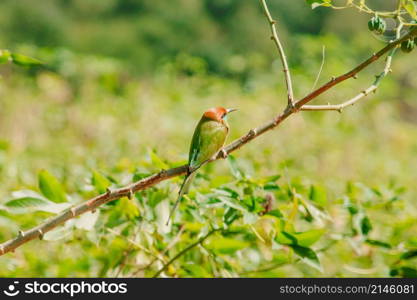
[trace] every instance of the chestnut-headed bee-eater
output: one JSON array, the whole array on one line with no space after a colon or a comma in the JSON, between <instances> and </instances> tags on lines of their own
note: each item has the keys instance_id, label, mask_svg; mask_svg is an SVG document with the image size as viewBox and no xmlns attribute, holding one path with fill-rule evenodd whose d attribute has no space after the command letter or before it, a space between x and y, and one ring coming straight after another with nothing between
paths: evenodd
<instances>
[{"instance_id":1,"label":"chestnut-headed bee-eater","mask_svg":"<svg viewBox=\"0 0 417 300\"><path fill-rule=\"evenodd\" d=\"M196 171L203 165L218 154L222 149L229 131L229 127L226 120L227 114L234 111L237 109L226 109L222 107L215 107L205 111L194 132L191 143L188 162L188 171L182 185L181 186L178 197L170 213L167 223L168 225L173 213L184 194L188 193L190 185L196 174Z\"/></svg>"}]
</instances>

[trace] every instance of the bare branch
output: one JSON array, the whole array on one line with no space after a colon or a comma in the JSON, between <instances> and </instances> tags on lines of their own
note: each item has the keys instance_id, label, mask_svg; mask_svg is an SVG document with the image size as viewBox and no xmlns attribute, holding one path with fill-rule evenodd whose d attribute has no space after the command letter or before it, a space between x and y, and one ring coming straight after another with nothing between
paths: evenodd
<instances>
[{"instance_id":1,"label":"bare branch","mask_svg":"<svg viewBox=\"0 0 417 300\"><path fill-rule=\"evenodd\" d=\"M25 232L21 232L17 237L0 245L0 255L14 251L17 247L34 239L42 237L47 232L64 223L69 220L89 211L93 211L100 206L106 203L123 197L127 197L133 193L147 188L167 179L185 174L187 171L187 166L185 165L180 167L167 170L163 170L158 173L151 176L147 177L128 186L118 189L112 191L108 190L107 192L71 208L60 214L46 221L42 224Z\"/></svg>"},{"instance_id":2,"label":"bare branch","mask_svg":"<svg viewBox=\"0 0 417 300\"><path fill-rule=\"evenodd\" d=\"M0 256L13 251L20 246L36 238L42 238L45 233L73 218L89 211L93 211L105 203L124 197L129 197L134 193L148 188L168 179L186 174L188 168L187 164L182 166L168 170L163 170L155 174L145 178L125 187L106 192L76 206L46 221L40 225L20 234L15 238L0 244ZM309 94L300 100L294 103L294 107L288 105L283 112L268 122L256 128L252 129L245 135L226 146L217 156L214 160L224 158L223 153L230 154L266 132L275 128L291 115L297 112L304 105L334 86L354 76L404 41L410 38L417 36L417 26L410 31L410 32L400 39L392 42L350 71L330 81Z\"/></svg>"},{"instance_id":3,"label":"bare branch","mask_svg":"<svg viewBox=\"0 0 417 300\"><path fill-rule=\"evenodd\" d=\"M287 91L288 103L292 108L294 104L294 97L293 92L292 81L291 76L286 57L282 44L278 36L277 31L275 26L276 22L273 19L270 13L265 0L260 0L264 13L270 25L272 35L271 38L274 42L278 50L283 67L283 70L286 83Z\"/></svg>"},{"instance_id":4,"label":"bare branch","mask_svg":"<svg viewBox=\"0 0 417 300\"><path fill-rule=\"evenodd\" d=\"M334 86L346 80L354 77L361 71L390 51L395 48L404 41L417 36L417 27L412 29L409 33L405 35L401 38L391 42L386 46L366 60L350 71L344 74L337 77L331 78L331 80L295 103L295 108L299 109L309 102Z\"/></svg>"},{"instance_id":5,"label":"bare branch","mask_svg":"<svg viewBox=\"0 0 417 300\"><path fill-rule=\"evenodd\" d=\"M396 51L396 48L393 48L387 58L385 67L383 71L378 75L377 75L375 80L371 86L366 89L362 91L354 97L340 104L332 105L331 104L325 105L305 105L301 107L301 110L306 111L323 111L330 110L341 112L346 107L353 105L358 101L372 92L376 92L379 85L382 80L390 71L391 64L392 62L392 58Z\"/></svg>"},{"instance_id":6,"label":"bare branch","mask_svg":"<svg viewBox=\"0 0 417 300\"><path fill-rule=\"evenodd\" d=\"M301 107L301 110L306 111L327 111L331 110L341 112L345 107L353 105L358 101L372 92L376 92L377 89L380 83L388 74L391 70L392 59L395 53L396 53L397 47L394 47L387 56L385 66L383 71L378 75L377 75L375 80L370 87L362 91L354 97L340 104L332 105L333 104L323 105L305 105ZM403 26L401 23L396 30L396 38L398 39L400 36L401 30Z\"/></svg>"}]
</instances>

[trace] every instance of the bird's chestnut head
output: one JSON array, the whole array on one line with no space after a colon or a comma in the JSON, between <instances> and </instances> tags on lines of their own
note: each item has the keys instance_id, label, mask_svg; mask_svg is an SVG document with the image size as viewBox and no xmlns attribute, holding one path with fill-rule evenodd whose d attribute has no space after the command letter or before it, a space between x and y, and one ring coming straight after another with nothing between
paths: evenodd
<instances>
[{"instance_id":1,"label":"bird's chestnut head","mask_svg":"<svg viewBox=\"0 0 417 300\"><path fill-rule=\"evenodd\" d=\"M203 115L205 118L220 122L224 121L223 120L227 115L229 113L238 110L231 108L227 109L223 107L214 107L216 108L211 108L206 111Z\"/></svg>"}]
</instances>

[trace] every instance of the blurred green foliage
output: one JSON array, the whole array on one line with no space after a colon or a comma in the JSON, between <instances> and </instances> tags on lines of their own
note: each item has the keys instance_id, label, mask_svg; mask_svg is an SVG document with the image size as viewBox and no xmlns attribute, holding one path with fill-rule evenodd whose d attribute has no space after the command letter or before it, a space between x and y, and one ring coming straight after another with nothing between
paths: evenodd
<instances>
[{"instance_id":1,"label":"blurred green foliage","mask_svg":"<svg viewBox=\"0 0 417 300\"><path fill-rule=\"evenodd\" d=\"M129 63L132 71L141 74L154 71L156 64L167 59L171 59L183 53L203 58L209 70L227 75L243 76L255 69L264 68L272 57L273 51L267 38L263 39L257 37L265 35L265 21L262 16L258 1L220 0L179 0L163 1L141 0L77 0L73 1L57 0L46 0L34 6L32 0L5 0L0 3L0 43L14 47L23 43L49 48L63 47L82 52L117 57ZM313 11L302 1L289 2L284 0L271 1L271 8L276 16L294 33L318 33L323 29L325 17L329 12L323 10ZM246 61L244 65L239 63L244 57ZM286 32L286 27L282 26L282 31Z\"/></svg>"},{"instance_id":2,"label":"blurred green foliage","mask_svg":"<svg viewBox=\"0 0 417 300\"><path fill-rule=\"evenodd\" d=\"M285 105L286 93L275 50L269 38L269 30L257 1L208 0L204 1L91 0L61 1L46 0L34 5L28 0L0 2L0 43L11 51L38 58L45 66L23 69L11 64L0 65L0 242L7 239L78 203L105 191L140 179L157 171L186 163L190 137L203 110L216 105L239 108L239 112L230 117L231 141L276 115ZM417 222L416 185L417 145L416 60L412 54L396 56L393 65L394 72L382 84L378 92L340 114L331 112L298 113L275 130L245 146L227 159L206 166L199 174L187 198L183 200L171 226L164 225L182 178L175 178L139 193L131 201L125 198L108 203L94 213L87 213L46 234L43 241L33 241L0 258L0 276L152 276L176 254L214 230L211 235L168 266L163 275L176 277L375 276L417 277ZM383 42L366 30L370 16L318 8L313 10L303 1L270 1L271 11L277 20L287 46L297 97L310 92L321 63L324 45L326 57L319 83L348 70L383 46ZM341 102L370 84L383 65L381 61L359 75L359 79L346 82L322 96L317 103Z\"/></svg>"}]
</instances>

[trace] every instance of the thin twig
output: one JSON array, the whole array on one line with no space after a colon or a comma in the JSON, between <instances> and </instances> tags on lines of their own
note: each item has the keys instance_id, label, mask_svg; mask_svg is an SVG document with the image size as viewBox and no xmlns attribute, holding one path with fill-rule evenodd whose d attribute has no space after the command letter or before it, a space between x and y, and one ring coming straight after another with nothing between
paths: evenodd
<instances>
[{"instance_id":1,"label":"thin twig","mask_svg":"<svg viewBox=\"0 0 417 300\"><path fill-rule=\"evenodd\" d=\"M375 92L383 78L389 73L393 55L396 49L393 49L387 59L386 65L383 72L376 76L376 78L372 85L358 94L354 97L340 104L336 104L334 105L330 104L324 105L304 105L300 110L307 111L327 111L331 110L341 112L345 107L353 105L358 101L372 92Z\"/></svg>"},{"instance_id":2,"label":"thin twig","mask_svg":"<svg viewBox=\"0 0 417 300\"><path fill-rule=\"evenodd\" d=\"M275 26L276 22L272 17L270 13L265 0L260 0L264 13L269 23L272 35L271 38L274 42L278 50L283 68L283 71L286 83L287 91L288 105L292 107L294 106L294 97L291 76L286 56L281 42L278 36L277 31Z\"/></svg>"},{"instance_id":3,"label":"thin twig","mask_svg":"<svg viewBox=\"0 0 417 300\"><path fill-rule=\"evenodd\" d=\"M130 244L131 245L144 252L154 257L155 260L159 260L163 263L165 262L163 257L158 257L158 255L154 254L148 249L137 243L133 240L124 236L121 234L112 229L108 228L107 227L107 231L108 231L111 233L119 236L126 239Z\"/></svg>"},{"instance_id":4,"label":"thin twig","mask_svg":"<svg viewBox=\"0 0 417 300\"><path fill-rule=\"evenodd\" d=\"M377 89L381 82L388 74L391 70L392 59L395 53L396 53L397 47L393 47L387 57L384 69L380 74L376 76L375 80L370 87L362 91L354 97L340 104L336 104L334 105L330 104L324 105L305 105L301 107L301 110L306 111L327 111L331 110L341 112L346 107L353 105L358 101L372 92L376 92ZM396 30L396 34L397 40L400 36L400 33L403 26L401 23Z\"/></svg>"},{"instance_id":5,"label":"thin twig","mask_svg":"<svg viewBox=\"0 0 417 300\"><path fill-rule=\"evenodd\" d=\"M296 102L295 107L299 109L309 102L334 86L346 80L354 77L361 71L376 61L388 52L395 48L404 41L417 36L417 28L413 28L409 33L405 35L401 38L391 42L386 46L366 60L350 71L340 76L331 78L331 80L306 96L300 100Z\"/></svg>"},{"instance_id":6,"label":"thin twig","mask_svg":"<svg viewBox=\"0 0 417 300\"><path fill-rule=\"evenodd\" d=\"M179 231L173 239L164 250L160 255L162 257L171 249L175 246L175 245L180 239L180 237L184 231L185 228L186 227L182 226ZM155 256L153 260L143 267L138 268L132 275L132 276L136 276L139 272L149 268L158 260L158 257Z\"/></svg>"},{"instance_id":7,"label":"thin twig","mask_svg":"<svg viewBox=\"0 0 417 300\"><path fill-rule=\"evenodd\" d=\"M325 60L325 47L323 44L322 51L322 59L320 67L314 83L312 87L310 92L311 92L315 89L318 82L324 66Z\"/></svg>"},{"instance_id":8,"label":"thin twig","mask_svg":"<svg viewBox=\"0 0 417 300\"><path fill-rule=\"evenodd\" d=\"M187 164L179 167L168 170L164 170L124 187L106 192L76 206L56 216L12 239L0 244L0 256L13 251L20 246L36 238L42 238L45 233L64 223L69 220L89 211L93 211L102 205L111 201L124 197L129 197L134 193L148 188L168 179L186 174L188 168ZM350 71L338 77L331 80L306 96L300 100L294 103L294 107L288 106L276 117L264 124L256 128L249 130L249 132L225 147L223 153L229 154L235 151L261 135L277 127L292 114L297 112L304 105L317 97L334 86L354 76L404 41L410 38L417 36L417 26L400 39L392 42ZM224 154L219 154L214 160L224 158Z\"/></svg>"},{"instance_id":9,"label":"thin twig","mask_svg":"<svg viewBox=\"0 0 417 300\"><path fill-rule=\"evenodd\" d=\"M131 244L130 244L127 250L123 252L122 258L118 264L118 269L115 275L113 276L117 279L126 265L126 261L128 260L130 254L135 250L133 245Z\"/></svg>"},{"instance_id":10,"label":"thin twig","mask_svg":"<svg viewBox=\"0 0 417 300\"><path fill-rule=\"evenodd\" d=\"M217 229L212 229L212 230L195 242L191 244L182 250L171 259L158 271L151 277L156 278L163 272L175 261L190 250L196 246L202 243L210 236L217 231L219 230Z\"/></svg>"}]
</instances>

